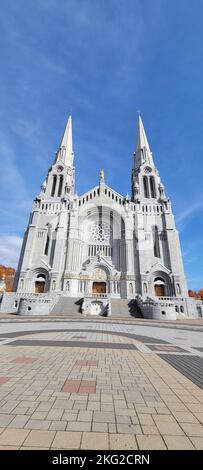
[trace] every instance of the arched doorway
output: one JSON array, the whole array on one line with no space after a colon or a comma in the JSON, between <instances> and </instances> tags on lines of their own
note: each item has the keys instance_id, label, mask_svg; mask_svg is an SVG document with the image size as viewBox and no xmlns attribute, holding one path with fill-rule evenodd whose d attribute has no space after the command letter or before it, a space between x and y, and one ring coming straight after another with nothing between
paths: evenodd
<instances>
[{"instance_id":1,"label":"arched doorway","mask_svg":"<svg viewBox=\"0 0 203 470\"><path fill-rule=\"evenodd\" d=\"M106 293L106 282L93 282L92 289L92 293L95 294L101 294Z\"/></svg>"},{"instance_id":2,"label":"arched doorway","mask_svg":"<svg viewBox=\"0 0 203 470\"><path fill-rule=\"evenodd\" d=\"M106 269L100 266L95 268L92 274L93 283L92 284L92 294L105 294L107 291L107 274Z\"/></svg>"},{"instance_id":3,"label":"arched doorway","mask_svg":"<svg viewBox=\"0 0 203 470\"><path fill-rule=\"evenodd\" d=\"M154 285L155 295L159 297L164 297L166 296L166 292L165 283L163 279L158 277L154 279Z\"/></svg>"},{"instance_id":4,"label":"arched doorway","mask_svg":"<svg viewBox=\"0 0 203 470\"><path fill-rule=\"evenodd\" d=\"M36 279L35 284L35 293L44 293L45 291L45 280L46 280L44 275L43 274L39 274Z\"/></svg>"}]
</instances>

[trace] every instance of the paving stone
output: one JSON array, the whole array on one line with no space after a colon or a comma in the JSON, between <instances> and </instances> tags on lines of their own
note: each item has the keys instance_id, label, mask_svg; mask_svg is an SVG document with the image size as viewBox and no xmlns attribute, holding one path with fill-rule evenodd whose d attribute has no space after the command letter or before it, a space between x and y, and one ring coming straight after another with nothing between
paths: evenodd
<instances>
[{"instance_id":1,"label":"paving stone","mask_svg":"<svg viewBox=\"0 0 203 470\"><path fill-rule=\"evenodd\" d=\"M163 438L165 442L168 449L171 450L182 450L193 449L193 451L195 447L192 444L189 438L185 436L169 436L164 435Z\"/></svg>"},{"instance_id":2,"label":"paving stone","mask_svg":"<svg viewBox=\"0 0 203 470\"><path fill-rule=\"evenodd\" d=\"M178 422L183 423L198 423L198 421L196 417L191 413L184 412L180 412L174 411L173 414Z\"/></svg>"},{"instance_id":3,"label":"paving stone","mask_svg":"<svg viewBox=\"0 0 203 470\"><path fill-rule=\"evenodd\" d=\"M74 412L71 410L69 411L65 411L61 419L65 421L75 421L77 420L78 412Z\"/></svg>"},{"instance_id":4,"label":"paving stone","mask_svg":"<svg viewBox=\"0 0 203 470\"><path fill-rule=\"evenodd\" d=\"M31 418L26 424L25 427L25 429L42 430L48 430L50 426L51 422L52 421L44 420L35 420Z\"/></svg>"},{"instance_id":5,"label":"paving stone","mask_svg":"<svg viewBox=\"0 0 203 470\"><path fill-rule=\"evenodd\" d=\"M96 422L102 422L111 423L115 423L115 414L111 412L98 411L94 411L93 414L93 420Z\"/></svg>"},{"instance_id":6,"label":"paving stone","mask_svg":"<svg viewBox=\"0 0 203 470\"><path fill-rule=\"evenodd\" d=\"M8 425L9 428L20 428L18 429L24 428L25 425L29 419L29 416L23 415L16 415L15 417Z\"/></svg>"},{"instance_id":7,"label":"paving stone","mask_svg":"<svg viewBox=\"0 0 203 470\"><path fill-rule=\"evenodd\" d=\"M44 420L47 416L48 412L47 414L47 411L35 411L32 415L32 419L35 420Z\"/></svg>"},{"instance_id":8,"label":"paving stone","mask_svg":"<svg viewBox=\"0 0 203 470\"><path fill-rule=\"evenodd\" d=\"M201 424L185 423L181 423L181 426L184 431L188 437L189 436L203 437L203 426Z\"/></svg>"},{"instance_id":9,"label":"paving stone","mask_svg":"<svg viewBox=\"0 0 203 470\"><path fill-rule=\"evenodd\" d=\"M19 446L23 444L30 431L29 430L21 429L5 429L0 435L0 445Z\"/></svg>"},{"instance_id":10,"label":"paving stone","mask_svg":"<svg viewBox=\"0 0 203 470\"><path fill-rule=\"evenodd\" d=\"M165 435L171 435L175 436L182 435L184 434L182 429L181 428L177 423L171 422L166 422L156 421L156 424L160 434ZM183 424L182 425L183 427Z\"/></svg>"},{"instance_id":11,"label":"paving stone","mask_svg":"<svg viewBox=\"0 0 203 470\"><path fill-rule=\"evenodd\" d=\"M56 408L57 409L72 409L74 404L74 401L72 399L68 399L67 397L67 400L63 399L59 399L54 402L52 408L52 409Z\"/></svg>"},{"instance_id":12,"label":"paving stone","mask_svg":"<svg viewBox=\"0 0 203 470\"><path fill-rule=\"evenodd\" d=\"M192 437L190 438L195 448L195 449L202 450L203 450L203 437Z\"/></svg>"},{"instance_id":13,"label":"paving stone","mask_svg":"<svg viewBox=\"0 0 203 470\"><path fill-rule=\"evenodd\" d=\"M113 404L105 403L106 404L101 404L101 411L107 411L114 412L114 408Z\"/></svg>"},{"instance_id":14,"label":"paving stone","mask_svg":"<svg viewBox=\"0 0 203 470\"><path fill-rule=\"evenodd\" d=\"M109 433L116 433L117 429L115 424L111 423L108 424L108 429Z\"/></svg>"},{"instance_id":15,"label":"paving stone","mask_svg":"<svg viewBox=\"0 0 203 470\"><path fill-rule=\"evenodd\" d=\"M129 416L120 415L122 416L116 415L116 422L119 423L124 423L131 424L131 420Z\"/></svg>"},{"instance_id":16,"label":"paving stone","mask_svg":"<svg viewBox=\"0 0 203 470\"><path fill-rule=\"evenodd\" d=\"M149 414L144 414L138 413L138 418L141 425L154 425L154 421L151 415Z\"/></svg>"},{"instance_id":17,"label":"paving stone","mask_svg":"<svg viewBox=\"0 0 203 470\"><path fill-rule=\"evenodd\" d=\"M2 385L6 383L11 380L11 377L1 376L0 377L0 385Z\"/></svg>"},{"instance_id":18,"label":"paving stone","mask_svg":"<svg viewBox=\"0 0 203 470\"><path fill-rule=\"evenodd\" d=\"M80 421L84 421L82 422L86 421L91 422L92 420L93 412L91 411L79 411L77 420Z\"/></svg>"},{"instance_id":19,"label":"paving stone","mask_svg":"<svg viewBox=\"0 0 203 470\"><path fill-rule=\"evenodd\" d=\"M117 423L117 432L122 434L142 434L142 431L140 426L139 425L129 424L121 424Z\"/></svg>"},{"instance_id":20,"label":"paving stone","mask_svg":"<svg viewBox=\"0 0 203 470\"><path fill-rule=\"evenodd\" d=\"M137 413L146 414L144 413L148 414L152 414L154 413L155 415L156 411L154 407L149 407L137 405L135 405L135 409Z\"/></svg>"},{"instance_id":21,"label":"paving stone","mask_svg":"<svg viewBox=\"0 0 203 470\"><path fill-rule=\"evenodd\" d=\"M1 427L5 427L9 425L10 422L14 419L15 415L7 414L0 414L0 425Z\"/></svg>"},{"instance_id":22,"label":"paving stone","mask_svg":"<svg viewBox=\"0 0 203 470\"><path fill-rule=\"evenodd\" d=\"M121 450L119 449L126 450L134 450L138 448L137 445L137 443L134 435L130 434L111 434L109 435L110 443L110 449L113 450Z\"/></svg>"},{"instance_id":23,"label":"paving stone","mask_svg":"<svg viewBox=\"0 0 203 470\"><path fill-rule=\"evenodd\" d=\"M102 422L98 423L94 422L92 424L92 431L95 432L108 432L108 424L106 423L100 423Z\"/></svg>"},{"instance_id":24,"label":"paving stone","mask_svg":"<svg viewBox=\"0 0 203 470\"><path fill-rule=\"evenodd\" d=\"M54 439L52 443L52 448L59 449L79 449L80 447L81 438L82 434L81 432L58 431L56 434Z\"/></svg>"},{"instance_id":25,"label":"paving stone","mask_svg":"<svg viewBox=\"0 0 203 470\"><path fill-rule=\"evenodd\" d=\"M98 410L99 412L100 408L100 402L91 402L93 401L89 402L88 401L87 410Z\"/></svg>"},{"instance_id":26,"label":"paving stone","mask_svg":"<svg viewBox=\"0 0 203 470\"><path fill-rule=\"evenodd\" d=\"M91 429L91 422L81 422L75 421L77 422L72 421L69 421L67 425L67 431L90 431Z\"/></svg>"},{"instance_id":27,"label":"paving stone","mask_svg":"<svg viewBox=\"0 0 203 470\"><path fill-rule=\"evenodd\" d=\"M47 415L46 418L48 420L59 420L61 419L64 412L64 409L51 409ZM33 414L32 419L34 416Z\"/></svg>"},{"instance_id":28,"label":"paving stone","mask_svg":"<svg viewBox=\"0 0 203 470\"><path fill-rule=\"evenodd\" d=\"M65 430L67 425L66 421L59 421L55 420L57 421L52 421L51 426L50 424L49 430L62 431L64 431Z\"/></svg>"},{"instance_id":29,"label":"paving stone","mask_svg":"<svg viewBox=\"0 0 203 470\"><path fill-rule=\"evenodd\" d=\"M141 428L143 433L147 435L158 435L160 434L158 428L154 425L142 425Z\"/></svg>"},{"instance_id":30,"label":"paving stone","mask_svg":"<svg viewBox=\"0 0 203 470\"><path fill-rule=\"evenodd\" d=\"M15 450L19 450L20 448L20 446L0 446L0 450L13 450L11 451Z\"/></svg>"},{"instance_id":31,"label":"paving stone","mask_svg":"<svg viewBox=\"0 0 203 470\"><path fill-rule=\"evenodd\" d=\"M19 405L19 401L10 401L5 404L5 405L1 407L0 412L1 413L12 413L13 410Z\"/></svg>"},{"instance_id":32,"label":"paving stone","mask_svg":"<svg viewBox=\"0 0 203 470\"><path fill-rule=\"evenodd\" d=\"M138 448L141 450L162 450L166 449L166 446L161 436L149 435L138 435L136 436L138 444Z\"/></svg>"},{"instance_id":33,"label":"paving stone","mask_svg":"<svg viewBox=\"0 0 203 470\"><path fill-rule=\"evenodd\" d=\"M87 404L85 403L75 403L73 407L73 411L76 411L74 412L81 410L86 410L87 406Z\"/></svg>"},{"instance_id":34,"label":"paving stone","mask_svg":"<svg viewBox=\"0 0 203 470\"><path fill-rule=\"evenodd\" d=\"M47 412L52 408L53 404L49 402L41 402L37 407L37 411L47 411Z\"/></svg>"},{"instance_id":35,"label":"paving stone","mask_svg":"<svg viewBox=\"0 0 203 470\"><path fill-rule=\"evenodd\" d=\"M155 422L156 423L176 423L176 418L175 420L174 416L166 414L155 414L157 415L152 415Z\"/></svg>"},{"instance_id":36,"label":"paving stone","mask_svg":"<svg viewBox=\"0 0 203 470\"><path fill-rule=\"evenodd\" d=\"M50 448L51 445L53 441L55 434L56 434L55 431L47 431L35 430L31 430L29 434L25 441L24 440L23 446L25 447L29 446L33 447L41 447Z\"/></svg>"},{"instance_id":37,"label":"paving stone","mask_svg":"<svg viewBox=\"0 0 203 470\"><path fill-rule=\"evenodd\" d=\"M108 441L108 433L93 432L89 433L90 432L84 432L82 438L81 449L86 450L84 449L97 450L104 450L109 448Z\"/></svg>"}]
</instances>

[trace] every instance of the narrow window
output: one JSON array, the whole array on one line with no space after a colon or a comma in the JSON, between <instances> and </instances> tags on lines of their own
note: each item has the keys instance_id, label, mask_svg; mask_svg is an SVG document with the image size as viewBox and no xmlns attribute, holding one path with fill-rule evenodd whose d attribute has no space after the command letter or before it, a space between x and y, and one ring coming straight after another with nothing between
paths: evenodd
<instances>
[{"instance_id":1,"label":"narrow window","mask_svg":"<svg viewBox=\"0 0 203 470\"><path fill-rule=\"evenodd\" d=\"M45 248L44 254L47 255L48 255L49 246L50 238L48 234L47 233L47 238Z\"/></svg>"},{"instance_id":2,"label":"narrow window","mask_svg":"<svg viewBox=\"0 0 203 470\"><path fill-rule=\"evenodd\" d=\"M143 178L144 195L145 198L149 198L149 192L148 179L145 175Z\"/></svg>"},{"instance_id":3,"label":"narrow window","mask_svg":"<svg viewBox=\"0 0 203 470\"><path fill-rule=\"evenodd\" d=\"M151 198L156 198L156 194L155 185L154 177L152 176L150 176L150 184Z\"/></svg>"},{"instance_id":4,"label":"narrow window","mask_svg":"<svg viewBox=\"0 0 203 470\"><path fill-rule=\"evenodd\" d=\"M57 176L55 174L53 177L52 189L51 193L51 197L53 197L55 194L56 184L57 180Z\"/></svg>"},{"instance_id":5,"label":"narrow window","mask_svg":"<svg viewBox=\"0 0 203 470\"><path fill-rule=\"evenodd\" d=\"M155 257L159 257L160 259L160 249L159 244L158 229L156 225L153 229L153 239L154 251L154 255Z\"/></svg>"},{"instance_id":6,"label":"narrow window","mask_svg":"<svg viewBox=\"0 0 203 470\"><path fill-rule=\"evenodd\" d=\"M60 197L62 192L63 180L63 176L61 175L59 179L59 184L58 193L58 197Z\"/></svg>"}]
</instances>

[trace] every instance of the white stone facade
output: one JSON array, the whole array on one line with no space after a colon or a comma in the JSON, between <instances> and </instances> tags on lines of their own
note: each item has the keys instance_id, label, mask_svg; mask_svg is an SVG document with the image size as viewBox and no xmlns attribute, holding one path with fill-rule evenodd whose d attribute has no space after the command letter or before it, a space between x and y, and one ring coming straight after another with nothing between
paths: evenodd
<instances>
[{"instance_id":1,"label":"white stone facade","mask_svg":"<svg viewBox=\"0 0 203 470\"><path fill-rule=\"evenodd\" d=\"M124 197L105 184L104 171L100 172L99 184L79 197L75 191L75 172L73 164L72 133L72 122L69 118L55 161L49 171L40 193L34 201L27 229L25 234L15 281L15 291L21 296L38 293L39 297L42 293L62 295L68 297L78 298L107 295L111 299L135 299L138 294L142 299L153 298L158 302L159 298L167 297L174 301L181 297L185 307L188 297L187 284L184 271L178 233L176 229L170 201L166 196L159 174L155 167L140 115L139 117L137 142L132 173L132 195Z\"/></svg>"}]
</instances>

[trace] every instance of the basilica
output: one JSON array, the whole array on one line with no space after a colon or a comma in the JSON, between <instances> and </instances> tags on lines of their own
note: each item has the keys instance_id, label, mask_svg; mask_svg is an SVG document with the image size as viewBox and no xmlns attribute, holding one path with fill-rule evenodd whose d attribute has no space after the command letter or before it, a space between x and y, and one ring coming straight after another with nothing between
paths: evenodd
<instances>
[{"instance_id":1,"label":"basilica","mask_svg":"<svg viewBox=\"0 0 203 470\"><path fill-rule=\"evenodd\" d=\"M138 120L136 145L133 160L131 179L131 194L121 195L107 184L104 170L100 171L96 185L84 194L78 196L75 189L75 175L71 115L69 118L53 164L49 169L40 191L34 201L23 243L16 275L13 294L5 294L1 305L4 311L13 309L20 314L51 314L92 315L128 315L160 319L173 319L180 317L200 316L202 306L197 306L194 299L189 299L179 239L170 202L155 164L140 114Z\"/></svg>"}]
</instances>

